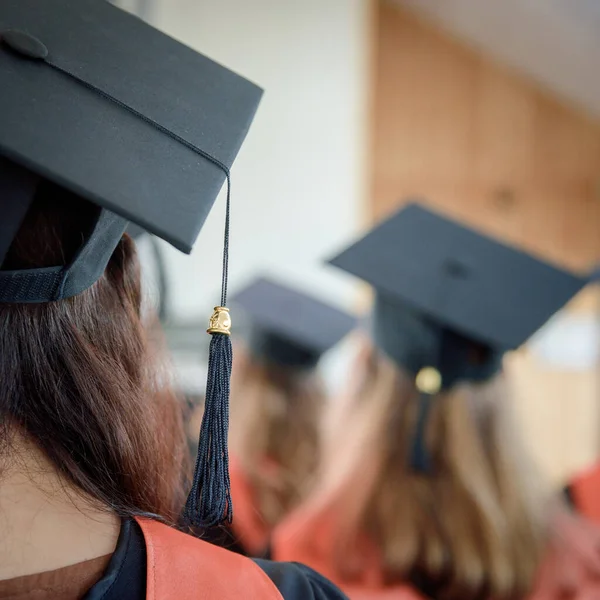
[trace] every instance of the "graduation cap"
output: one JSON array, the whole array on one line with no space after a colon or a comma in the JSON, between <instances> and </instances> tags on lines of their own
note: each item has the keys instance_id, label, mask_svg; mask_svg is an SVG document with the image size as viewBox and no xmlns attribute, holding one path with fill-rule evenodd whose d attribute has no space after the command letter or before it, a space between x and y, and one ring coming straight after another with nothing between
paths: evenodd
<instances>
[{"instance_id":1,"label":"graduation cap","mask_svg":"<svg viewBox=\"0 0 600 600\"><path fill-rule=\"evenodd\" d=\"M210 321L211 361L207 391L206 431L212 427L208 442L222 446L212 448L212 456L222 456L227 412L217 424L210 421L211 392L216 404L226 402L231 364L230 321L226 308L230 178L229 171L249 128L262 93L255 85L107 2L95 0L1 0L0 11L0 266L39 187L48 181L100 207L96 223L70 264L19 271L0 271L0 302L50 302L76 295L93 285L103 272L129 221L189 253L223 183L227 182L227 207L222 298ZM209 466L210 447L199 461L187 509L188 516L203 513L202 521L230 519L229 480L222 464ZM216 471L218 485L208 472Z\"/></svg>"},{"instance_id":2,"label":"graduation cap","mask_svg":"<svg viewBox=\"0 0 600 600\"><path fill-rule=\"evenodd\" d=\"M596 265L590 273L589 278L590 283L594 283L595 284L600 283L600 266Z\"/></svg>"},{"instance_id":3,"label":"graduation cap","mask_svg":"<svg viewBox=\"0 0 600 600\"><path fill-rule=\"evenodd\" d=\"M377 346L395 362L414 376L417 389L424 395L418 428L423 429L431 397L461 381L486 381L500 369L503 353L521 345L586 285L589 279L566 271L464 226L413 202L401 210L329 262L334 265L370 283L376 292L372 318L373 337ZM423 454L417 444L413 462L422 463Z\"/></svg>"},{"instance_id":4,"label":"graduation cap","mask_svg":"<svg viewBox=\"0 0 600 600\"><path fill-rule=\"evenodd\" d=\"M134 223L130 223L127 227L126 231L132 238L136 240L140 238L148 232L142 227Z\"/></svg>"},{"instance_id":5,"label":"graduation cap","mask_svg":"<svg viewBox=\"0 0 600 600\"><path fill-rule=\"evenodd\" d=\"M310 368L315 366L323 354L335 345L356 326L356 318L347 313L304 293L262 276L232 297L232 303L241 308L247 321L246 340L251 353L256 357L285 367L302 368Z\"/></svg>"}]
</instances>

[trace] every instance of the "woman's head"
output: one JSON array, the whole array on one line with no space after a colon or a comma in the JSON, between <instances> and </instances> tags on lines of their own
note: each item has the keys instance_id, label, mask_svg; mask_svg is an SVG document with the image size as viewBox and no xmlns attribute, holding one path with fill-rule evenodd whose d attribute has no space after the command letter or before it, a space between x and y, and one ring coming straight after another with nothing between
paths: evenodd
<instances>
[{"instance_id":1,"label":"woman's head","mask_svg":"<svg viewBox=\"0 0 600 600\"><path fill-rule=\"evenodd\" d=\"M409 203L329 262L374 286L375 300L371 326L372 341L379 351L369 351L363 381L350 393L345 418L338 418L337 435L325 449L325 456L331 459L325 474L325 490L315 506L339 504L338 566L346 575L361 574L361 565L348 565L348 539L362 533L376 543L385 580L423 580L436 584L435 598L462 598L492 597L504 600L523 594L530 586L544 544L546 492L538 484L515 440L501 371L503 352L519 347L584 285L584 279L554 267L421 205ZM414 458L428 454L432 464ZM432 375L427 382L420 375Z\"/></svg>"},{"instance_id":2,"label":"woman's head","mask_svg":"<svg viewBox=\"0 0 600 600\"><path fill-rule=\"evenodd\" d=\"M545 536L544 504L547 499L516 440L503 376L499 375L484 383L459 383L435 397L425 429L425 443L432 460L432 472L426 474L415 472L410 460L421 396L415 387L413 376L371 347L366 350L354 373L361 372L360 383L348 394L344 419L338 419L337 431L329 443L337 452L327 452L330 459L324 473L326 485L321 502L339 508L335 557L340 575L351 579L362 575L360 566L346 562L344 548L364 537L375 545L386 582L426 581L436 586L436 597L469 599L489 596L501 599L517 597L529 589L543 551Z\"/></svg>"},{"instance_id":3,"label":"woman's head","mask_svg":"<svg viewBox=\"0 0 600 600\"><path fill-rule=\"evenodd\" d=\"M274 525L305 497L310 488L318 461L320 433L319 426L325 399L325 390L316 369L286 366L266 360L240 348L236 355L236 364L234 368L231 401L231 423L230 442L233 453L253 482L262 516L270 525Z\"/></svg>"},{"instance_id":4,"label":"woman's head","mask_svg":"<svg viewBox=\"0 0 600 600\"><path fill-rule=\"evenodd\" d=\"M88 497L124 515L147 512L173 519L182 504L182 476L185 453L177 404L156 367L158 356L148 340L140 316L141 296L139 267L133 242L124 235L114 252L102 277L89 289L69 299L40 304L0 304L0 408L2 459L10 460L12 436L25 436L42 450L62 476ZM2 265L3 270L18 270L68 264L91 231L101 209L45 181L40 184L35 199Z\"/></svg>"}]
</instances>

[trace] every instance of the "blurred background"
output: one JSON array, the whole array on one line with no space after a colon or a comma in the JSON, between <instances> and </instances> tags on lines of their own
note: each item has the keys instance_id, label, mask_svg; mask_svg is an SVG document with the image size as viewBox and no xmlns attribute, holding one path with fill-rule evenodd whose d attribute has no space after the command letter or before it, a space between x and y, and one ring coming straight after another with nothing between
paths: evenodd
<instances>
[{"instance_id":1,"label":"blurred background","mask_svg":"<svg viewBox=\"0 0 600 600\"><path fill-rule=\"evenodd\" d=\"M260 273L271 273L341 307L359 309L367 305L367 295L350 280L322 263L374 222L396 210L408 197L417 197L464 222L559 265L584 273L600 263L600 3L596 0L502 0L193 0L122 0L117 3L176 38L251 79L265 88L264 101L233 171L232 236L230 278L233 291ZM584 291L523 349L508 358L520 426L540 466L557 483L593 461L600 452L600 288L595 284ZM139 240L151 288L161 303L181 383L189 393L202 394L206 321L219 296L224 201L218 201L189 260L160 242ZM326 360L326 374L332 386L340 385L344 366L352 351L350 342Z\"/></svg>"}]
</instances>

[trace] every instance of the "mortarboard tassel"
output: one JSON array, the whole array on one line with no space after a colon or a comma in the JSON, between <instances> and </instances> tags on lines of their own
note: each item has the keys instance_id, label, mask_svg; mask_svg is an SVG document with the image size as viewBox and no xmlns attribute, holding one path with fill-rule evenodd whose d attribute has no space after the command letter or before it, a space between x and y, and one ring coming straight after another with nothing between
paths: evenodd
<instances>
[{"instance_id":1,"label":"mortarboard tassel","mask_svg":"<svg viewBox=\"0 0 600 600\"><path fill-rule=\"evenodd\" d=\"M230 382L233 355L230 337L231 321L229 311L226 307L227 299L229 238L230 206L230 182L229 171L224 169L227 177L227 194L221 298L221 306L215 307L207 332L212 335L209 351L209 358L204 411L199 437L198 451L191 489L186 502L183 515L186 525L207 528L224 522L231 523L233 514L232 508L228 453L229 403Z\"/></svg>"},{"instance_id":2,"label":"mortarboard tassel","mask_svg":"<svg viewBox=\"0 0 600 600\"><path fill-rule=\"evenodd\" d=\"M191 491L186 502L183 519L190 525L196 525L205 528L216 525L224 521L231 522L232 516L227 442L229 418L229 392L232 363L232 348L229 333L218 331L216 326L208 329L212 336L209 352L209 360L204 413L200 430L198 452ZM230 323L227 309L217 306L210 322Z\"/></svg>"},{"instance_id":3,"label":"mortarboard tassel","mask_svg":"<svg viewBox=\"0 0 600 600\"><path fill-rule=\"evenodd\" d=\"M429 415L437 395L441 389L442 379L438 370L433 367L425 367L419 371L416 377L415 382L416 387L420 394L417 419L410 457L410 465L413 471L420 474L427 475L431 474L433 469L431 456L427 447L426 440L426 429L429 419Z\"/></svg>"}]
</instances>

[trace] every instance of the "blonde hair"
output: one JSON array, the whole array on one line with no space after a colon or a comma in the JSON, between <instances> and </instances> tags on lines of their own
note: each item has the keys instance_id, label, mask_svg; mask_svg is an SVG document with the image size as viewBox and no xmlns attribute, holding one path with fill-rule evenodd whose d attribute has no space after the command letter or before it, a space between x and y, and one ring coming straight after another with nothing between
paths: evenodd
<instances>
[{"instance_id":1,"label":"blonde hair","mask_svg":"<svg viewBox=\"0 0 600 600\"><path fill-rule=\"evenodd\" d=\"M325 400L325 390L316 369L300 369L275 365L242 352L242 357L237 353L232 384L231 403L231 423L229 441L233 453L248 477L255 493L261 517L269 526L274 526L306 497L312 486L315 470L319 462L320 422Z\"/></svg>"},{"instance_id":2,"label":"blonde hair","mask_svg":"<svg viewBox=\"0 0 600 600\"><path fill-rule=\"evenodd\" d=\"M425 582L434 586L436 598L469 600L492 597L496 600L519 599L530 590L546 545L551 494L535 477L519 445L511 419L505 384L501 375L484 384L464 384L439 395L431 411L425 433L427 446L435 466L432 475L417 474L410 468L410 451L415 430L419 397L410 376L373 351L368 354L362 383L350 397L345 419L338 419L337 434L329 441L334 452L327 452L321 500L330 507L336 506L336 525L333 545L336 567L340 579L350 581L361 577L361 562L350 558L359 539L366 538L375 547L384 583Z\"/></svg>"}]
</instances>

